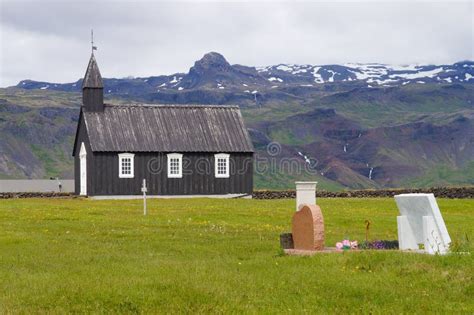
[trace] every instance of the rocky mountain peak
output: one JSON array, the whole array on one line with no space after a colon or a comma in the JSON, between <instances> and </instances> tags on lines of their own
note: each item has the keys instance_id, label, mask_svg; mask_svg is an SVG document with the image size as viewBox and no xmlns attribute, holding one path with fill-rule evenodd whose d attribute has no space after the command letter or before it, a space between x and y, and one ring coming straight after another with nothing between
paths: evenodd
<instances>
[{"instance_id":1,"label":"rocky mountain peak","mask_svg":"<svg viewBox=\"0 0 474 315\"><path fill-rule=\"evenodd\" d=\"M189 72L193 71L200 72L203 70L211 70L224 71L228 70L232 67L231 66L224 57L224 56L216 52L210 52L206 54L205 54L200 60L196 61L194 65Z\"/></svg>"}]
</instances>

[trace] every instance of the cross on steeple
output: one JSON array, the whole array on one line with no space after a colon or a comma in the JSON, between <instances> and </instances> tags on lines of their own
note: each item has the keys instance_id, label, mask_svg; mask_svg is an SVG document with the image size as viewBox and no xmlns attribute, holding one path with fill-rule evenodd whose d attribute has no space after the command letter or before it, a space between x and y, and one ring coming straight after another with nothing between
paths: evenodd
<instances>
[{"instance_id":1,"label":"cross on steeple","mask_svg":"<svg viewBox=\"0 0 474 315\"><path fill-rule=\"evenodd\" d=\"M94 50L97 50L97 46L94 46L93 31L93 29L91 29L91 43L92 55L94 52Z\"/></svg>"}]
</instances>

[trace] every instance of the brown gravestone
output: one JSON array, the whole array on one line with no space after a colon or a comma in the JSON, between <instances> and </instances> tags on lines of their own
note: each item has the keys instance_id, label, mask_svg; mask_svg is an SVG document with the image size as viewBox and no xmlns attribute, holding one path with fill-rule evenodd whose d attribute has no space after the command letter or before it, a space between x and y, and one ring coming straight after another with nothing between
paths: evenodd
<instances>
[{"instance_id":1,"label":"brown gravestone","mask_svg":"<svg viewBox=\"0 0 474 315\"><path fill-rule=\"evenodd\" d=\"M324 223L322 213L320 207L316 205L303 204L299 211L295 212L292 221L292 234L294 245L294 249L305 250L324 250Z\"/></svg>"}]
</instances>

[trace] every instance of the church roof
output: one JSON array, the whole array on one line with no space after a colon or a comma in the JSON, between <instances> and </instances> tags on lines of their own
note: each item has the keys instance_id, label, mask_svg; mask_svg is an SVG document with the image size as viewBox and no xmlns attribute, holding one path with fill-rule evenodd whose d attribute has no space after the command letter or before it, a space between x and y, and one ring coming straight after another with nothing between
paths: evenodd
<instances>
[{"instance_id":1,"label":"church roof","mask_svg":"<svg viewBox=\"0 0 474 315\"><path fill-rule=\"evenodd\" d=\"M110 105L106 104L103 112L83 112L84 119L92 150L96 152L253 152L254 149L248 133L246 129L238 106L188 105Z\"/></svg>"},{"instance_id":2,"label":"church roof","mask_svg":"<svg viewBox=\"0 0 474 315\"><path fill-rule=\"evenodd\" d=\"M102 78L95 58L93 53L90 58L89 62L83 82L82 87L83 88L103 88L103 83Z\"/></svg>"}]
</instances>

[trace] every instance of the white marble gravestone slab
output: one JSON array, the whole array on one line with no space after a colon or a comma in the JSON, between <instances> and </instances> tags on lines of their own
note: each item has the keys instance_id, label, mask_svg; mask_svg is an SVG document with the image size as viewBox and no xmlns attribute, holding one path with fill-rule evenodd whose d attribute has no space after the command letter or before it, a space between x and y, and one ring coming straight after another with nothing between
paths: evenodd
<instances>
[{"instance_id":1,"label":"white marble gravestone slab","mask_svg":"<svg viewBox=\"0 0 474 315\"><path fill-rule=\"evenodd\" d=\"M451 241L450 237L435 198L433 194L424 194L419 193L415 194L403 194L394 196L401 215L397 217L399 246L400 250L419 250L419 244L424 244L424 249L427 253L434 254L444 254L448 252Z\"/></svg>"}]
</instances>

